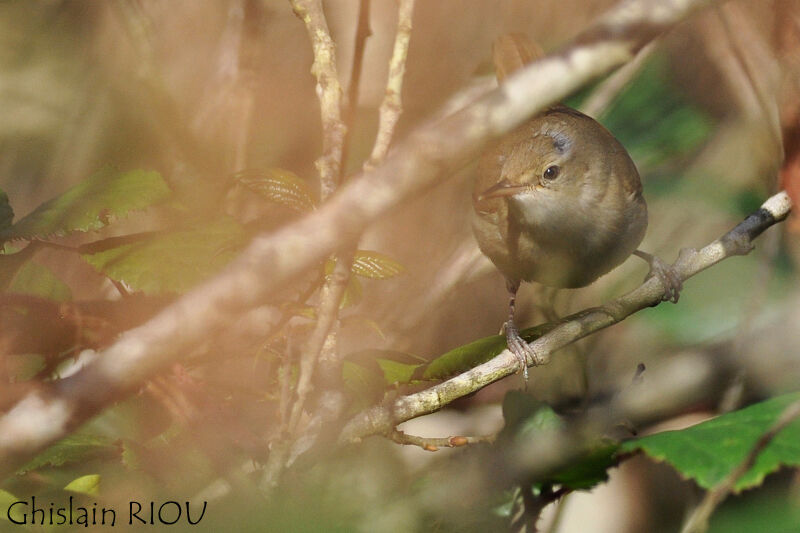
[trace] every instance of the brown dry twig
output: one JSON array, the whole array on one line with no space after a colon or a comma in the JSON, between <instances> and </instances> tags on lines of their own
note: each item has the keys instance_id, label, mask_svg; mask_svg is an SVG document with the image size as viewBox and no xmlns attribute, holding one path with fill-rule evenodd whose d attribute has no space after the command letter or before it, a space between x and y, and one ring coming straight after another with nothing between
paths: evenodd
<instances>
[{"instance_id":1,"label":"brown dry twig","mask_svg":"<svg viewBox=\"0 0 800 533\"><path fill-rule=\"evenodd\" d=\"M461 436L461 435L446 437L424 437L408 434L400 430L394 429L387 435L390 439L399 444L417 446L427 451L438 451L439 448L448 447L459 447L471 444L480 443L491 443L495 441L496 437L494 434L477 436Z\"/></svg>"}]
</instances>

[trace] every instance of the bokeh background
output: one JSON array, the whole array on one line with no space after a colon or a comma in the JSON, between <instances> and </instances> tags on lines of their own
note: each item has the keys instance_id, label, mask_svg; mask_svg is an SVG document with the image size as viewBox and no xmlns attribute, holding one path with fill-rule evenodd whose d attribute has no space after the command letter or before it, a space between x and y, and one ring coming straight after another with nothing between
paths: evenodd
<instances>
[{"instance_id":1,"label":"bokeh background","mask_svg":"<svg viewBox=\"0 0 800 533\"><path fill-rule=\"evenodd\" d=\"M104 167L158 170L197 218L220 210L272 226L290 223L295 214L261 205L229 188L231 174L247 168L284 167L318 187L314 162L321 149L319 111L310 70L312 54L305 29L284 0L0 1L0 183L18 217ZM101 472L103 501L211 497L207 522L190 531L226 526L239 530L487 530L502 524L503 500L478 502L469 512L444 498L422 507L414 497L420 484L441 482L433 473L440 464L459 461L463 450L432 454L373 437L358 447L311 459L292 473L275 502L265 505L236 483L238 466L245 460L258 466L274 427L276 365L265 364L253 375L250 348L232 345L199 356L202 363L170 370L81 430L113 442L105 455L37 468L3 486L15 494L42 494L78 475ZM727 231L779 188L785 138L800 129L800 3L792 0L726 2L703 12L664 36L628 72L620 91L610 91L603 79L570 98L567 103L590 111L625 144L640 169L651 220L643 248L671 262L682 247L700 247ZM766 233L749 256L730 259L688 281L678 304L661 304L560 352L549 366L533 370L528 390L536 397L557 405L575 404L629 382L640 362L653 372L669 367L672 380L707 378L708 388L681 417L662 421L660 428L685 426L715 412L796 388L800 380L800 292L797 285L798 223L793 220ZM503 279L477 250L470 227L472 164L452 177L388 214L364 235L360 247L388 254L406 268L401 277L364 283L362 301L344 313L368 318L377 328L356 320L341 327L341 351L390 350L429 359L474 339L498 333L507 305ZM434 114L461 89L492 86L491 42L503 33L522 32L551 51L568 42L613 3L605 0L417 1L397 140ZM570 495L559 513L558 532L591 531L675 531L698 491L665 466L637 457L612 472L610 481L590 493ZM371 150L396 26L396 2L371 0L370 28L350 140L347 171L356 173ZM796 473L783 472L769 478L765 487L730 500L714 519L713 531L749 531L767 519L797 524L800 487ZM518 307L524 325L545 321L544 307L562 317L633 289L646 274L646 265L634 258L590 287L554 294L535 286L524 286ZM405 424L406 431L433 436L491 433L502 428L501 400L508 390L522 388L521 378L512 376L432 416ZM69 287L73 301L119 300L113 285L88 265L58 250L44 249L34 259ZM358 1L329 0L325 4L345 91L352 63ZM104 231L102 238L155 228L175 215L150 213L132 216ZM7 368L25 367L25 353L3 353ZM303 333L302 320L294 320L285 341ZM89 242L99 235L75 236L69 243ZM129 310L149 317L153 306Z\"/></svg>"}]
</instances>

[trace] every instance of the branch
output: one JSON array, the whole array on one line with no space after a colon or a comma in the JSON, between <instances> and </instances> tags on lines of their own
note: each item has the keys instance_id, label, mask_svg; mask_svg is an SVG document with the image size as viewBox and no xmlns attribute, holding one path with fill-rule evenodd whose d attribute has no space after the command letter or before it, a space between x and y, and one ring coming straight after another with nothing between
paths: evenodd
<instances>
[{"instance_id":1,"label":"branch","mask_svg":"<svg viewBox=\"0 0 800 533\"><path fill-rule=\"evenodd\" d=\"M315 162L321 178L321 196L323 200L327 199L335 190L339 180L346 129L341 117L341 102L342 90L339 82L336 64L335 45L330 35L324 13L321 0L290 0L295 14L305 23L313 49L314 60L311 71L317 80L317 94L319 99L323 134L323 155Z\"/></svg>"},{"instance_id":2,"label":"branch","mask_svg":"<svg viewBox=\"0 0 800 533\"><path fill-rule=\"evenodd\" d=\"M794 402L786 407L777 420L767 432L762 435L739 466L735 469L722 481L711 490L706 493L702 501L695 509L683 527L682 533L704 533L708 528L708 520L714 511L734 489L738 480L752 468L757 458L777 435L788 425L800 416L800 402Z\"/></svg>"},{"instance_id":3,"label":"branch","mask_svg":"<svg viewBox=\"0 0 800 533\"><path fill-rule=\"evenodd\" d=\"M347 252L337 254L334 270L321 289L319 303L317 307L317 320L312 333L308 340L300 362L299 377L297 388L297 398L292 408L291 416L289 420L288 430L291 435L295 432L306 399L311 389L311 382L316 365L324 344L334 324L338 318L338 310L351 275L354 251L352 249Z\"/></svg>"},{"instance_id":4,"label":"branch","mask_svg":"<svg viewBox=\"0 0 800 533\"><path fill-rule=\"evenodd\" d=\"M406 445L413 445L418 446L427 451L437 451L442 447L459 447L482 442L489 443L494 442L496 438L494 434L478 436L461 436L439 437L422 437L408 434L394 428L388 436L396 443Z\"/></svg>"},{"instance_id":5,"label":"branch","mask_svg":"<svg viewBox=\"0 0 800 533\"><path fill-rule=\"evenodd\" d=\"M283 288L346 243L352 242L362 230L393 208L436 183L476 155L486 143L513 129L543 107L564 97L582 85L630 59L641 47L706 4L707 0L642 0L621 2L567 48L514 73L504 84L455 114L423 124L378 167L351 180L317 210L302 219L275 232L255 237L245 251L220 274L194 289L141 326L128 331L83 370L42 390L29 393L0 419L0 476L7 475L47 446L60 439L115 400L135 390L147 378L185 355L192 347L230 327L242 311L261 304L272 293Z\"/></svg>"},{"instance_id":6,"label":"branch","mask_svg":"<svg viewBox=\"0 0 800 533\"><path fill-rule=\"evenodd\" d=\"M451 379L420 392L396 399L391 405L376 406L357 415L348 422L340 436L340 441L352 441L368 435L389 433L399 423L436 411L458 398L474 392L517 371L520 363L508 349L493 359ZM547 364L554 352L584 337L621 321L637 311L660 303L665 289L660 279L653 277L634 290L600 307L588 309L563 322L531 343L543 364ZM752 214L730 231L700 250L682 250L678 259L672 266L683 281L729 257L748 253L752 248L752 241L770 226L785 219L791 208L791 201L786 193L782 191L767 200L759 210Z\"/></svg>"},{"instance_id":7,"label":"branch","mask_svg":"<svg viewBox=\"0 0 800 533\"><path fill-rule=\"evenodd\" d=\"M406 62L412 27L412 18L415 0L400 0L398 15L398 23L393 51L389 66L388 80L384 99L380 108L379 128L371 156L365 166L365 170L370 170L382 162L388 151L394 132L395 127L402 112L402 103L401 94Z\"/></svg>"}]
</instances>

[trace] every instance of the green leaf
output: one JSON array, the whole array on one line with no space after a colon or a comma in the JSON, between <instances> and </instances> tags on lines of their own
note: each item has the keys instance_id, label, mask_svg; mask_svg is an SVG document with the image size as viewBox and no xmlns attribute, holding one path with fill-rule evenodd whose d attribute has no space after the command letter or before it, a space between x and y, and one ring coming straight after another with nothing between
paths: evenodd
<instances>
[{"instance_id":1,"label":"green leaf","mask_svg":"<svg viewBox=\"0 0 800 533\"><path fill-rule=\"evenodd\" d=\"M112 217L121 218L131 211L145 208L165 199L170 195L170 189L158 172L138 170L121 173L106 168L73 187L61 195L41 205L10 228L0 233L2 239L18 239L45 238L53 235L62 236L78 231L83 232L99 229L107 225Z\"/></svg>"},{"instance_id":2,"label":"green leaf","mask_svg":"<svg viewBox=\"0 0 800 533\"><path fill-rule=\"evenodd\" d=\"M378 359L377 362L383 372L385 384L391 385L398 383L403 384L411 382L415 371L419 366L419 364L409 364L391 360L389 359Z\"/></svg>"},{"instance_id":3,"label":"green leaf","mask_svg":"<svg viewBox=\"0 0 800 533\"><path fill-rule=\"evenodd\" d=\"M236 175L238 183L261 195L271 202L279 204L299 212L305 212L314 209L316 201L310 188L304 180L295 174L287 170L278 168L270 168L265 170L254 170L244 171Z\"/></svg>"},{"instance_id":4,"label":"green leaf","mask_svg":"<svg viewBox=\"0 0 800 533\"><path fill-rule=\"evenodd\" d=\"M44 467L58 467L70 463L83 462L99 458L119 455L119 448L112 440L105 437L79 434L75 434L63 439L47 449L16 472L21 474Z\"/></svg>"},{"instance_id":5,"label":"green leaf","mask_svg":"<svg viewBox=\"0 0 800 533\"><path fill-rule=\"evenodd\" d=\"M12 282L8 288L9 292L34 295L38 296L59 302L64 302L72 299L71 290L64 282L57 278L53 272L48 268L33 261L29 261L22 266L17 272Z\"/></svg>"},{"instance_id":6,"label":"green leaf","mask_svg":"<svg viewBox=\"0 0 800 533\"><path fill-rule=\"evenodd\" d=\"M0 190L0 232L6 231L12 224L14 213L12 207L10 206L8 196L4 191Z\"/></svg>"},{"instance_id":7,"label":"green leaf","mask_svg":"<svg viewBox=\"0 0 800 533\"><path fill-rule=\"evenodd\" d=\"M20 251L9 253L7 245L2 253L0 253L0 290L7 290L19 269L32 257L36 248L35 243L31 243Z\"/></svg>"},{"instance_id":8,"label":"green leaf","mask_svg":"<svg viewBox=\"0 0 800 533\"><path fill-rule=\"evenodd\" d=\"M92 496L98 496L99 493L101 477L97 474L90 474L75 479L65 486L64 490Z\"/></svg>"},{"instance_id":9,"label":"green leaf","mask_svg":"<svg viewBox=\"0 0 800 533\"><path fill-rule=\"evenodd\" d=\"M525 445L529 442L536 446L536 436L544 433L561 430L565 425L563 419L548 406L531 395L520 391L513 390L508 392L504 398L502 406L505 425L499 436L503 439L512 439L519 445ZM619 445L607 439L600 438L588 443L581 457L562 470L554 473L546 479L539 480L540 484L557 484L576 490L588 489L608 479L607 469L616 464L615 456Z\"/></svg>"},{"instance_id":10,"label":"green leaf","mask_svg":"<svg viewBox=\"0 0 800 533\"><path fill-rule=\"evenodd\" d=\"M0 519L8 521L12 519L17 523L21 523L25 518L24 510L28 507L20 505L13 507L9 517L9 507L16 502L24 501L10 493L1 489L0 490Z\"/></svg>"},{"instance_id":11,"label":"green leaf","mask_svg":"<svg viewBox=\"0 0 800 533\"><path fill-rule=\"evenodd\" d=\"M769 524L768 532L789 533L797 532L800 521L800 506L792 495L793 491L789 490L761 490L748 493L735 499L728 504L721 506L711 517L708 533L752 533L758 531L765 531L765 524Z\"/></svg>"},{"instance_id":12,"label":"green leaf","mask_svg":"<svg viewBox=\"0 0 800 533\"><path fill-rule=\"evenodd\" d=\"M108 239L109 247L97 246L105 241L81 248L81 257L99 271L114 280L123 282L133 289L152 295L171 293L182 293L216 273L234 258L246 241L245 233L242 227L230 217L223 217L208 224L188 230L180 230L167 233L145 234L138 240L124 239L116 246L117 240Z\"/></svg>"},{"instance_id":13,"label":"green leaf","mask_svg":"<svg viewBox=\"0 0 800 533\"><path fill-rule=\"evenodd\" d=\"M696 481L701 487L709 489L715 486L741 464L759 439L775 422L786 406L800 399L800 393L791 393L765 401L682 430L667 431L626 442L620 450L624 452L642 451L655 459L667 462L683 475ZM778 433L775 437L758 456L752 468L736 482L735 490L740 491L761 484L765 476L777 470L782 466L800 466L800 420L796 420Z\"/></svg>"},{"instance_id":14,"label":"green leaf","mask_svg":"<svg viewBox=\"0 0 800 533\"><path fill-rule=\"evenodd\" d=\"M425 368L419 379L430 380L444 379L463 372L490 360L507 348L505 336L495 335L477 340L449 351L433 360ZM550 324L543 324L520 331L521 336L530 343L554 327Z\"/></svg>"},{"instance_id":15,"label":"green leaf","mask_svg":"<svg viewBox=\"0 0 800 533\"><path fill-rule=\"evenodd\" d=\"M352 270L355 275L373 279L387 279L396 276L404 271L404 267L399 263L387 256L378 252L366 250L358 250L354 255Z\"/></svg>"},{"instance_id":16,"label":"green leaf","mask_svg":"<svg viewBox=\"0 0 800 533\"><path fill-rule=\"evenodd\" d=\"M423 364L421 358L412 354L392 350L372 349L366 349L348 354L343 364L342 377L351 394L362 407L375 403L381 400L387 388L392 385L411 383L414 379L414 374Z\"/></svg>"},{"instance_id":17,"label":"green leaf","mask_svg":"<svg viewBox=\"0 0 800 533\"><path fill-rule=\"evenodd\" d=\"M343 362L342 371L342 380L350 395L354 398L356 406L360 409L380 401L383 396L386 386L383 376L359 364L347 360Z\"/></svg>"},{"instance_id":18,"label":"green leaf","mask_svg":"<svg viewBox=\"0 0 800 533\"><path fill-rule=\"evenodd\" d=\"M606 439L600 439L591 443L580 460L575 462L568 467L552 476L551 482L576 490L586 490L608 480L608 469L617 464L616 456L619 446L615 443Z\"/></svg>"}]
</instances>

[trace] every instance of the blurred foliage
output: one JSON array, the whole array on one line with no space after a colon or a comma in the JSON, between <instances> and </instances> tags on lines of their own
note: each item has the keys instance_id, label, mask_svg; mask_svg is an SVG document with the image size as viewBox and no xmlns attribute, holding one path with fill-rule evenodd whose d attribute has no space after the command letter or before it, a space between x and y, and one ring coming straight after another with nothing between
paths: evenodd
<instances>
[{"instance_id":1,"label":"blurred foliage","mask_svg":"<svg viewBox=\"0 0 800 533\"><path fill-rule=\"evenodd\" d=\"M793 533L797 531L800 523L800 504L786 491L781 488L773 488L765 491L747 492L724 503L711 518L708 533L750 533L754 531L768 531L772 533Z\"/></svg>"},{"instance_id":2,"label":"blurred foliage","mask_svg":"<svg viewBox=\"0 0 800 533\"><path fill-rule=\"evenodd\" d=\"M713 121L703 110L692 103L673 82L666 57L655 52L644 64L637 76L615 100L602 117L602 122L620 141L627 148L642 174L648 174L667 164L674 169L677 163L696 153L712 132Z\"/></svg>"},{"instance_id":3,"label":"blurred foliage","mask_svg":"<svg viewBox=\"0 0 800 533\"><path fill-rule=\"evenodd\" d=\"M141 234L109 239L81 247L81 257L100 272L116 281L124 282L129 288L151 295L174 293L183 293L220 270L239 252L246 242L246 235L241 225L230 217L222 217L216 220L194 225L187 229L178 229L162 233Z\"/></svg>"},{"instance_id":4,"label":"blurred foliage","mask_svg":"<svg viewBox=\"0 0 800 533\"><path fill-rule=\"evenodd\" d=\"M34 261L28 261L22 265L20 269L16 272L12 282L8 288L9 292L25 294L29 294L60 302L72 300L71 288L62 281L48 268Z\"/></svg>"}]
</instances>

